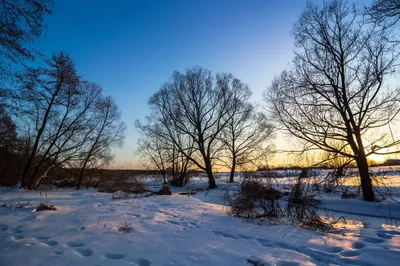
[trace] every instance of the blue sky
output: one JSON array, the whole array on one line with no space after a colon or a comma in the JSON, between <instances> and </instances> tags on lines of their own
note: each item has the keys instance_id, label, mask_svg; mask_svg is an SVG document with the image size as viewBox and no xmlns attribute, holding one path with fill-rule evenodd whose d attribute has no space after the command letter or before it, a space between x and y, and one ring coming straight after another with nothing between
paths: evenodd
<instances>
[{"instance_id":1,"label":"blue sky","mask_svg":"<svg viewBox=\"0 0 400 266\"><path fill-rule=\"evenodd\" d=\"M76 63L79 74L86 79L97 83L103 87L105 94L113 97L120 108L127 127L125 144L122 149L115 150L116 156L115 165L119 167L136 167L139 159L135 155L136 143L139 137L134 127L134 120L143 118L148 112L147 100L163 83L167 81L174 70L183 71L194 66L202 66L214 72L228 72L241 79L249 85L253 92L253 102L262 103L262 93L275 75L279 74L288 64L293 56L293 43L290 33L293 25L305 4L303 0L260 1L194 0L144 1L128 0L56 0L52 16L45 18L48 28L45 35L37 44L38 48L48 55L54 52L64 51L70 55Z\"/></svg>"}]
</instances>

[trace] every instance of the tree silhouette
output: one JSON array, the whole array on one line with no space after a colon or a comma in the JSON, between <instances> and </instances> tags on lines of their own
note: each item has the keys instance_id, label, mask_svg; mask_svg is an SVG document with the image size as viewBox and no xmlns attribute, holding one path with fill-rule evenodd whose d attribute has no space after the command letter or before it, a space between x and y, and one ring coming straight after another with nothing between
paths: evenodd
<instances>
[{"instance_id":1,"label":"tree silhouette","mask_svg":"<svg viewBox=\"0 0 400 266\"><path fill-rule=\"evenodd\" d=\"M297 48L291 68L283 72L273 81L265 95L274 117L282 129L300 139L307 141L310 149L318 149L346 156L354 160L359 170L364 200L373 201L374 197L367 161L368 156L374 154L386 154L394 152L389 150L400 143L391 135L390 124L399 114L400 89L390 89L385 86L388 77L393 73L393 69L399 57L395 44L391 41L386 30L365 20L355 7L346 5L343 1L336 0L324 3L322 7L309 3L292 30Z\"/></svg>"}]
</instances>

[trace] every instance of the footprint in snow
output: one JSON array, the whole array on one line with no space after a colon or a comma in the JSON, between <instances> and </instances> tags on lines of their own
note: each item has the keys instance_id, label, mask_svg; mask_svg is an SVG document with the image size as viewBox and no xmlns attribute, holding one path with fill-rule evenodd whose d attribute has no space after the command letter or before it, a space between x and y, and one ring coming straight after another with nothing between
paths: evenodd
<instances>
[{"instance_id":1,"label":"footprint in snow","mask_svg":"<svg viewBox=\"0 0 400 266\"><path fill-rule=\"evenodd\" d=\"M344 251L340 253L339 254L344 257L355 257L360 255L361 254L360 251L356 250L346 250L348 251Z\"/></svg>"},{"instance_id":2,"label":"footprint in snow","mask_svg":"<svg viewBox=\"0 0 400 266\"><path fill-rule=\"evenodd\" d=\"M132 265L137 266L150 266L152 264L151 261L148 260L143 258L140 258L136 259L130 260L132 264Z\"/></svg>"},{"instance_id":3,"label":"footprint in snow","mask_svg":"<svg viewBox=\"0 0 400 266\"><path fill-rule=\"evenodd\" d=\"M355 249L361 249L367 246L362 242L355 242L352 244L352 248Z\"/></svg>"},{"instance_id":4,"label":"footprint in snow","mask_svg":"<svg viewBox=\"0 0 400 266\"><path fill-rule=\"evenodd\" d=\"M371 237L363 237L362 240L368 243L376 244L381 243L383 243L385 240L381 238Z\"/></svg>"},{"instance_id":5,"label":"footprint in snow","mask_svg":"<svg viewBox=\"0 0 400 266\"><path fill-rule=\"evenodd\" d=\"M116 254L109 253L102 255L103 259L116 260L124 258L126 256L123 254Z\"/></svg>"},{"instance_id":6,"label":"footprint in snow","mask_svg":"<svg viewBox=\"0 0 400 266\"><path fill-rule=\"evenodd\" d=\"M178 225L183 225L182 222L178 221L170 220L166 220L166 222L171 224Z\"/></svg>"},{"instance_id":7,"label":"footprint in snow","mask_svg":"<svg viewBox=\"0 0 400 266\"><path fill-rule=\"evenodd\" d=\"M83 257L88 257L92 256L93 252L91 249L82 248L79 248L75 249L75 252L79 255Z\"/></svg>"},{"instance_id":8,"label":"footprint in snow","mask_svg":"<svg viewBox=\"0 0 400 266\"><path fill-rule=\"evenodd\" d=\"M378 232L376 233L378 237L386 239L392 239L393 237L393 236L386 233L386 232L380 231L382 232Z\"/></svg>"},{"instance_id":9,"label":"footprint in snow","mask_svg":"<svg viewBox=\"0 0 400 266\"><path fill-rule=\"evenodd\" d=\"M327 250L327 252L332 253L339 253L343 251L343 248L341 247L335 246L333 247L329 247Z\"/></svg>"},{"instance_id":10,"label":"footprint in snow","mask_svg":"<svg viewBox=\"0 0 400 266\"><path fill-rule=\"evenodd\" d=\"M55 251L51 253L54 255L61 255L64 253L61 251Z\"/></svg>"},{"instance_id":11,"label":"footprint in snow","mask_svg":"<svg viewBox=\"0 0 400 266\"><path fill-rule=\"evenodd\" d=\"M40 243L44 244L45 246L49 246L47 247L58 245L58 242L53 240L46 240Z\"/></svg>"},{"instance_id":12,"label":"footprint in snow","mask_svg":"<svg viewBox=\"0 0 400 266\"><path fill-rule=\"evenodd\" d=\"M390 230L386 232L389 234L392 235L400 235L400 231Z\"/></svg>"}]
</instances>

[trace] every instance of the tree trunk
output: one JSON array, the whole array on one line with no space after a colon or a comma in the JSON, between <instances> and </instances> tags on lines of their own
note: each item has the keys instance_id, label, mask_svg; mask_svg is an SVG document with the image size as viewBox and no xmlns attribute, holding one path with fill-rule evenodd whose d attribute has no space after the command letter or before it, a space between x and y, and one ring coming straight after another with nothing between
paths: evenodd
<instances>
[{"instance_id":1,"label":"tree trunk","mask_svg":"<svg viewBox=\"0 0 400 266\"><path fill-rule=\"evenodd\" d=\"M236 165L236 160L237 159L233 158L232 163L230 174L229 181L229 183L233 183L234 181L234 177Z\"/></svg>"},{"instance_id":2,"label":"tree trunk","mask_svg":"<svg viewBox=\"0 0 400 266\"><path fill-rule=\"evenodd\" d=\"M82 184L82 180L83 180L84 173L86 166L88 157L87 157L81 169L79 177L77 184L77 185L76 189L79 190Z\"/></svg>"},{"instance_id":3,"label":"tree trunk","mask_svg":"<svg viewBox=\"0 0 400 266\"><path fill-rule=\"evenodd\" d=\"M209 183L209 187L207 188L212 189L216 188L216 183L215 179L213 175L211 164L210 162L206 162L206 171L209 181L208 179Z\"/></svg>"},{"instance_id":4,"label":"tree trunk","mask_svg":"<svg viewBox=\"0 0 400 266\"><path fill-rule=\"evenodd\" d=\"M356 161L359 172L361 183L362 190L363 194L363 197L365 201L374 201L374 194L372 186L371 179L369 173L369 169L366 156L365 155L361 155Z\"/></svg>"}]
</instances>

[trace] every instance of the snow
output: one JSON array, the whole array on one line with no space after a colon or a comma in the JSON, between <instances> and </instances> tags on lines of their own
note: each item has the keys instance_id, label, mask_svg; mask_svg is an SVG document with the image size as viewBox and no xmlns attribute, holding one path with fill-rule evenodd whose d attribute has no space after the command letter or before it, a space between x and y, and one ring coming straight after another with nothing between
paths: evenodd
<instances>
[{"instance_id":1,"label":"snow","mask_svg":"<svg viewBox=\"0 0 400 266\"><path fill-rule=\"evenodd\" d=\"M43 191L26 191L15 189L0 189L0 206L4 203L9 207L0 208L0 265L135 265L139 266L160 265L170 266L187 265L275 265L397 265L400 259L400 229L396 225L400 220L400 203L396 198L390 202L369 203L356 199L341 199L340 196L328 195L322 196L323 202L321 209L334 211L335 217L345 216L347 223L337 224L342 229L336 234L311 231L288 224L275 224L264 222L248 221L227 215L227 209L222 199L225 190L199 191L191 197L177 194L181 189L174 189L172 196L157 196L112 200L111 194L99 193L92 189L79 191L66 189ZM33 212L40 203L55 204L57 211ZM191 188L204 186L200 179ZM27 203L21 208L13 208L20 203ZM120 229L123 227L130 228L129 232Z\"/></svg>"}]
</instances>

